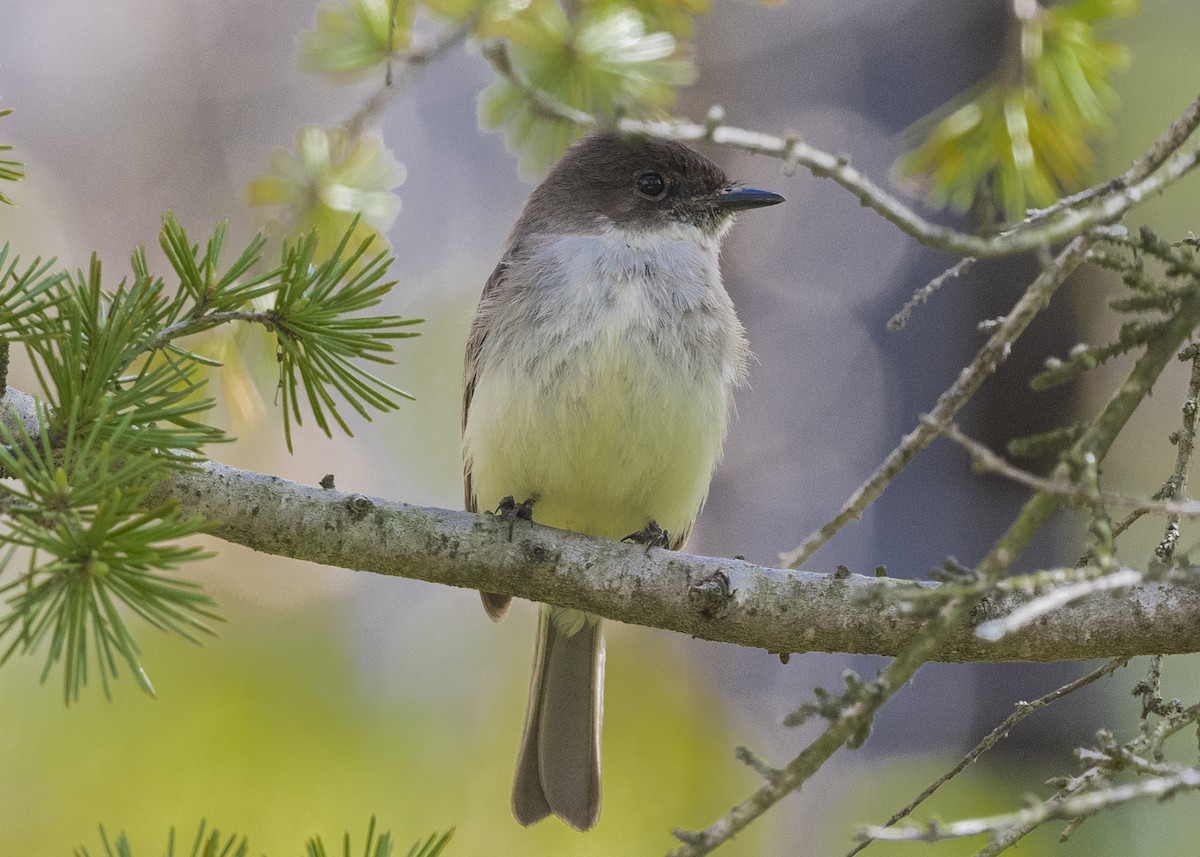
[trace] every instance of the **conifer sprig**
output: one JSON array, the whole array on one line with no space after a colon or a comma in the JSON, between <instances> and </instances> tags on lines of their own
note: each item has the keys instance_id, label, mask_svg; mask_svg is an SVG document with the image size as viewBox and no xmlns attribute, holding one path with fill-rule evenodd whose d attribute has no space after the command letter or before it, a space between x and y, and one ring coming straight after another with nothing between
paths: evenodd
<instances>
[{"instance_id":1,"label":"conifer sprig","mask_svg":"<svg viewBox=\"0 0 1200 857\"><path fill-rule=\"evenodd\" d=\"M86 271L49 273L53 263L36 260L25 268L0 248L0 339L24 345L43 393L36 429L0 423L0 536L12 548L0 557L0 574L23 558L25 569L0 586L0 665L15 655L45 650L44 678L61 665L67 702L74 701L97 671L106 694L121 665L131 670L145 691L154 693L126 618L133 613L160 629L197 643L218 618L212 600L195 584L167 574L210 554L179 542L202 530L202 522L183 517L172 504L154 505L148 500L154 487L177 471L198 465L208 445L230 439L209 421L215 399L205 395L204 368L216 362L181 343L188 337L233 322L260 324L277 338L285 433L290 448L292 422L300 423L302 398L326 434L334 423L350 431L339 409L348 406L368 419L371 411L393 409L407 394L361 368L360 361L388 364L395 339L417 335L407 329L419 320L361 313L379 304L394 284L383 279L391 259L383 253L367 257L372 238L348 251L353 222L328 259L316 265L317 235L284 246L281 264L258 273L266 238L255 236L226 268L221 263L227 228L220 224L203 246L192 242L173 214L164 217L160 243L179 284L173 290L151 272L144 250L133 253L132 276L106 289L100 260L93 258Z\"/></svg>"}]
</instances>

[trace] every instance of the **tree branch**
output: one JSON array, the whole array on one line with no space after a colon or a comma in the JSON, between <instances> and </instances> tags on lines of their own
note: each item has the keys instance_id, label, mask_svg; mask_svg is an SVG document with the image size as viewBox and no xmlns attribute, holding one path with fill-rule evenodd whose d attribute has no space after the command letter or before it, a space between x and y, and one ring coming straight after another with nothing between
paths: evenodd
<instances>
[{"instance_id":1,"label":"tree branch","mask_svg":"<svg viewBox=\"0 0 1200 857\"><path fill-rule=\"evenodd\" d=\"M633 546L536 525L518 527L510 544L506 524L483 515L415 506L307 486L210 462L195 472L177 475L154 499L176 498L184 510L213 522L209 533L269 553L357 570L492 591L584 610L617 620L686 633L696 637L783 652L827 651L895 655L920 635L928 619L900 596L913 588L937 585L856 575L842 576L765 568L737 560L695 556ZM975 625L1010 613L1030 598L1022 593L1007 593L984 602L969 624L951 636L934 656L945 661L1058 660L1200 650L1200 590L1151 584L1132 589L1127 596L1090 598L1039 620L991 645L975 637Z\"/></svg>"},{"instance_id":2,"label":"tree branch","mask_svg":"<svg viewBox=\"0 0 1200 857\"><path fill-rule=\"evenodd\" d=\"M502 593L583 610L617 620L780 653L819 651L897 655L921 636L929 620L921 606L939 584L874 577L772 569L737 560L696 556L635 546L535 525L519 525L509 543L506 525L485 515L416 506L311 486L207 461L159 486L150 501L176 500L183 512L201 517L212 535L265 552L344 568ZM1135 587L1123 595L1090 597L1041 618L996 642L983 641L974 632L981 623L1006 616L1035 596L1026 592L1001 592L983 600L966 625L950 634L933 656L942 661L1062 660L1200 651L1200 589L1151 583ZM32 397L11 388L0 401L0 419L36 433L37 407Z\"/></svg>"}]
</instances>

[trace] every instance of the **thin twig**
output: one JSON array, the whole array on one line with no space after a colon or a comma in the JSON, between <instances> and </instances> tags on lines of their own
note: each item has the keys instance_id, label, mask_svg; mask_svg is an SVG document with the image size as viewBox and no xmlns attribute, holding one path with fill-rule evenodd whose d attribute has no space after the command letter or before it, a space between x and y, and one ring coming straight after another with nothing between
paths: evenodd
<instances>
[{"instance_id":1,"label":"thin twig","mask_svg":"<svg viewBox=\"0 0 1200 857\"><path fill-rule=\"evenodd\" d=\"M1125 766L1123 761L1114 761L1112 755L1099 754L1098 762L1082 773L1069 779L1055 794L1038 806L1043 807L1043 811L1014 819L1013 823L994 834L988 844L975 853L974 857L994 857L1015 844L1043 823L1056 818L1071 818L1070 822L1060 836L1060 842L1068 837L1092 814L1102 807L1064 806L1073 798L1103 791L1110 784L1117 769ZM1119 760L1128 755L1161 757L1162 747L1166 739L1195 724L1200 716L1200 706L1194 706L1186 710L1176 711L1159 719L1121 747L1116 748L1115 755ZM1096 753L1087 753L1086 758L1098 758Z\"/></svg>"},{"instance_id":2,"label":"thin twig","mask_svg":"<svg viewBox=\"0 0 1200 857\"><path fill-rule=\"evenodd\" d=\"M385 76L384 83L386 87L390 87L393 82L394 43L397 26L397 17L399 9L399 0L391 0L389 8L387 43L387 58L385 66Z\"/></svg>"},{"instance_id":3,"label":"thin twig","mask_svg":"<svg viewBox=\"0 0 1200 857\"><path fill-rule=\"evenodd\" d=\"M527 81L513 65L506 43L500 40L483 45L482 54L496 72L506 79L522 93L536 112L546 118L564 120L583 127L597 127L601 124L596 117L561 102L546 92Z\"/></svg>"},{"instance_id":4,"label":"thin twig","mask_svg":"<svg viewBox=\"0 0 1200 857\"><path fill-rule=\"evenodd\" d=\"M1124 174L1059 200L1048 208L1031 212L1025 222L1031 224L1041 222L1059 215L1065 210L1072 209L1099 197L1121 192L1152 174L1162 166L1166 161L1200 125L1200 98L1194 100L1152 145L1148 150L1135 160Z\"/></svg>"},{"instance_id":5,"label":"thin twig","mask_svg":"<svg viewBox=\"0 0 1200 857\"><path fill-rule=\"evenodd\" d=\"M973 257L966 257L914 292L908 302L887 322L887 328L892 331L898 331L903 329L912 313L919 305L926 303L930 296L945 283L966 273L978 261Z\"/></svg>"},{"instance_id":6,"label":"thin twig","mask_svg":"<svg viewBox=\"0 0 1200 857\"><path fill-rule=\"evenodd\" d=\"M939 427L940 433L965 449L971 457L972 466L978 471L994 474L1037 491L1059 496L1073 505L1092 505L1097 501L1105 505L1132 509L1140 515L1150 513L1164 514L1179 519L1200 517L1200 501L1178 501L1163 499L1142 499L1114 492L1103 491L1093 496L1077 484L1039 476L1015 466L985 445L963 433L955 423ZM1161 490L1155 497L1165 497Z\"/></svg>"},{"instance_id":7,"label":"thin twig","mask_svg":"<svg viewBox=\"0 0 1200 857\"><path fill-rule=\"evenodd\" d=\"M1195 442L1197 412L1200 407L1200 346L1194 343L1180 354L1180 359L1190 359L1192 364L1186 398L1182 408L1182 426L1174 437L1177 447L1176 463L1173 472L1156 495L1156 499L1173 500L1186 495L1188 475ZM1155 552L1161 562L1170 563L1174 557L1180 535L1179 524L1181 515L1173 512L1168 518L1165 533Z\"/></svg>"},{"instance_id":8,"label":"thin twig","mask_svg":"<svg viewBox=\"0 0 1200 857\"><path fill-rule=\"evenodd\" d=\"M1001 619L1037 599L1040 594L1059 587L1070 587L1094 581L1121 569L1097 565L1073 565L1041 569L1020 575L1008 575L989 583L982 582L973 571L962 581L947 580L936 587L912 587L896 594L897 598L914 606L924 603L942 602L952 597L968 597L991 594L987 614ZM1168 591L1175 592L1174 587L1195 585L1195 573L1190 569L1158 570L1152 575L1141 572L1143 579L1132 586L1134 592L1156 585L1163 585ZM1015 600L1002 607L995 602L995 597L1005 595ZM992 621L981 614L974 618L981 624ZM1068 603L1074 603L1079 598L1071 598ZM1095 591L1102 591L1107 587L1101 586Z\"/></svg>"},{"instance_id":9,"label":"thin twig","mask_svg":"<svg viewBox=\"0 0 1200 857\"><path fill-rule=\"evenodd\" d=\"M1152 145L1149 149L1134 162L1126 173L1113 180L1119 183L1118 191L1154 173L1170 158L1179 147L1200 125L1200 98L1192 102L1184 111Z\"/></svg>"},{"instance_id":10,"label":"thin twig","mask_svg":"<svg viewBox=\"0 0 1200 857\"><path fill-rule=\"evenodd\" d=\"M1163 655L1154 655L1150 659L1146 678L1135 686L1133 694L1141 697L1142 705L1141 716L1144 721L1151 713L1163 716L1168 716L1178 712L1182 705L1177 699L1168 704L1162 696L1161 690Z\"/></svg>"},{"instance_id":11,"label":"thin twig","mask_svg":"<svg viewBox=\"0 0 1200 857\"><path fill-rule=\"evenodd\" d=\"M1056 587L1043 595L1019 607L1007 616L982 623L976 629L976 635L986 641L997 641L1007 635L1023 629L1042 616L1097 593L1135 587L1145 580L1144 572L1131 568L1121 568L1111 574L1105 569L1089 569L1093 576L1072 585Z\"/></svg>"},{"instance_id":12,"label":"thin twig","mask_svg":"<svg viewBox=\"0 0 1200 857\"><path fill-rule=\"evenodd\" d=\"M1174 775L1154 778L1091 792L1059 802L1048 801L1015 813L943 824L931 824L926 827L889 828L883 827L870 828L862 834L873 839L901 842L931 842L988 834L1001 834L1027 825L1036 826L1054 819L1069 819L1082 815L1089 815L1103 809L1127 803L1135 799L1147 797L1163 799L1181 791L1200 789L1200 768L1184 768ZM978 857L999 853L990 846L976 853Z\"/></svg>"},{"instance_id":13,"label":"thin twig","mask_svg":"<svg viewBox=\"0 0 1200 857\"><path fill-rule=\"evenodd\" d=\"M149 341L139 348L135 356L159 350L165 347L175 339L184 337L223 324L238 321L257 323L269 328L279 318L274 312L250 310L227 310L193 315L162 329Z\"/></svg>"},{"instance_id":14,"label":"thin twig","mask_svg":"<svg viewBox=\"0 0 1200 857\"><path fill-rule=\"evenodd\" d=\"M880 827L888 828L909 815L943 785L963 771L1008 734L1016 725L1037 711L1066 696L1112 673L1128 664L1128 658L1115 658L1089 673L1031 702L1017 702L1014 712L986 736L952 768L932 783L919 795ZM869 845L875 839L865 839L845 856L853 857Z\"/></svg>"}]
</instances>

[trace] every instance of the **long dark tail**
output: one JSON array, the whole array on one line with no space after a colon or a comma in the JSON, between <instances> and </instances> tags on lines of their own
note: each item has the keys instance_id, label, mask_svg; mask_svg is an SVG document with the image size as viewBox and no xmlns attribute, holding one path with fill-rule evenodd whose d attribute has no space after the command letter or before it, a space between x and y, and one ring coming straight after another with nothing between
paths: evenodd
<instances>
[{"instance_id":1,"label":"long dark tail","mask_svg":"<svg viewBox=\"0 0 1200 857\"><path fill-rule=\"evenodd\" d=\"M602 619L588 615L580 628L572 628L582 614L556 610L545 605L541 606L529 700L512 795L513 814L520 823L527 826L553 813L578 831L590 829L598 819L600 807L600 733L602 713L604 650Z\"/></svg>"}]
</instances>

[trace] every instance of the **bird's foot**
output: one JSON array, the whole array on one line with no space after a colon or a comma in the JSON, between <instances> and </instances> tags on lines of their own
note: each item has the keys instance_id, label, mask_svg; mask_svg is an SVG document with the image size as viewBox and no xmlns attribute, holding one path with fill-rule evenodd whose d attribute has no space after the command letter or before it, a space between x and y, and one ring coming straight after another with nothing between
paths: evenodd
<instances>
[{"instance_id":1,"label":"bird's foot","mask_svg":"<svg viewBox=\"0 0 1200 857\"><path fill-rule=\"evenodd\" d=\"M625 536L621 541L644 545L648 550L652 547L669 548L671 543L671 536L669 531L662 528L654 520L650 520L643 529Z\"/></svg>"},{"instance_id":2,"label":"bird's foot","mask_svg":"<svg viewBox=\"0 0 1200 857\"><path fill-rule=\"evenodd\" d=\"M519 520L525 520L532 524L533 520L532 508L535 500L531 497L520 503L516 502L513 496L509 495L501 500L493 514L508 521L508 541L512 541L515 523Z\"/></svg>"}]
</instances>

